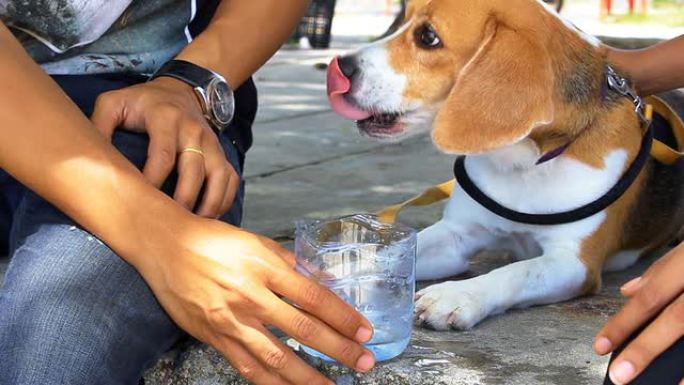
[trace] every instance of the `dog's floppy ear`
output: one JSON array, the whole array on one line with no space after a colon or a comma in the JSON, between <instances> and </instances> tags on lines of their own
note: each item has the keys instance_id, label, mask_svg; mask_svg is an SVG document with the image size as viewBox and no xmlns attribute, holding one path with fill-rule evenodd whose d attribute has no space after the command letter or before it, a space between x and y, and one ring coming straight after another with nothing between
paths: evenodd
<instances>
[{"instance_id":1,"label":"dog's floppy ear","mask_svg":"<svg viewBox=\"0 0 684 385\"><path fill-rule=\"evenodd\" d=\"M530 38L492 19L487 23L485 37L478 50L457 76L454 85L436 118L432 134L434 143L442 150L449 153L464 154L480 153L517 142L527 136L536 126L550 123L554 115L553 95L554 77L549 57L545 49Z\"/></svg>"}]
</instances>

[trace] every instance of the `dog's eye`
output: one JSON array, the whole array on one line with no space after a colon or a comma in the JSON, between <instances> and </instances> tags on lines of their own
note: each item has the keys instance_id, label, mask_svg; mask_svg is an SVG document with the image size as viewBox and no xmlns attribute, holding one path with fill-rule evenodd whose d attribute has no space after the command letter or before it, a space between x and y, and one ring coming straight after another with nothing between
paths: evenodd
<instances>
[{"instance_id":1,"label":"dog's eye","mask_svg":"<svg viewBox=\"0 0 684 385\"><path fill-rule=\"evenodd\" d=\"M428 24L424 24L415 30L415 38L418 45L423 48L428 49L433 49L442 47L442 42L440 38L437 34L432 26Z\"/></svg>"}]
</instances>

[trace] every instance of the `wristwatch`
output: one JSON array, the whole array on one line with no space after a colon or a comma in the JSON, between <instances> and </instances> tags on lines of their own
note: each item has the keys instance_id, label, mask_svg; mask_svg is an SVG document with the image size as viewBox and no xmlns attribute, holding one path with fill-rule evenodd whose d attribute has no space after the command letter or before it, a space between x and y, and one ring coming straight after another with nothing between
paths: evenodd
<instances>
[{"instance_id":1,"label":"wristwatch","mask_svg":"<svg viewBox=\"0 0 684 385\"><path fill-rule=\"evenodd\" d=\"M202 108L205 116L216 131L221 132L229 125L233 118L235 109L234 95L233 91L224 78L219 74L195 64L187 61L174 59L164 64L150 79L151 80L164 76L174 78L182 81L193 87Z\"/></svg>"}]
</instances>

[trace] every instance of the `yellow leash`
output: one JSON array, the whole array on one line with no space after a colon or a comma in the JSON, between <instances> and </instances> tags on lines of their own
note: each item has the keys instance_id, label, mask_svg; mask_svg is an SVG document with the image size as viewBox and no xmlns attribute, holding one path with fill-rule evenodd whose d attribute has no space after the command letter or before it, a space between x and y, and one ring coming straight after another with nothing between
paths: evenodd
<instances>
[{"instance_id":1,"label":"yellow leash","mask_svg":"<svg viewBox=\"0 0 684 385\"><path fill-rule=\"evenodd\" d=\"M647 104L644 113L645 118L650 122L654 111L661 115L669 122L671 126L679 148L676 150L656 139L653 140L651 151L651 156L659 162L664 164L671 165L684 156L684 152L680 151L684 148L684 122L678 114L661 98L654 96L644 98ZM422 193L404 202L387 207L381 210L376 214L380 221L387 223L395 223L402 210L408 207L425 206L433 204L449 198L452 194L454 188L457 180L453 179L429 188Z\"/></svg>"},{"instance_id":2,"label":"yellow leash","mask_svg":"<svg viewBox=\"0 0 684 385\"><path fill-rule=\"evenodd\" d=\"M653 140L653 145L651 149L651 155L658 161L664 164L671 165L684 156L682 150L684 147L684 123L681 118L674 109L661 98L654 96L646 97L647 108L651 106L651 111L655 111L669 122L676 140L678 149L674 149L667 145L657 140Z\"/></svg>"},{"instance_id":3,"label":"yellow leash","mask_svg":"<svg viewBox=\"0 0 684 385\"><path fill-rule=\"evenodd\" d=\"M379 220L386 223L395 223L400 212L405 208L411 206L427 206L446 199L450 197L457 180L453 179L443 183L429 188L419 195L399 204L387 207L377 213Z\"/></svg>"}]
</instances>

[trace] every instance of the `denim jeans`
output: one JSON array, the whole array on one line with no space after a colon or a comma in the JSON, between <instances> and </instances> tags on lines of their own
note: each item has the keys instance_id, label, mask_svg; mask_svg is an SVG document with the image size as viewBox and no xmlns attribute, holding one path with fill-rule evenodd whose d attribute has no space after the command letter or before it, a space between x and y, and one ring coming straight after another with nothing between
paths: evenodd
<instances>
[{"instance_id":1,"label":"denim jeans","mask_svg":"<svg viewBox=\"0 0 684 385\"><path fill-rule=\"evenodd\" d=\"M100 241L47 202L14 181L0 169L0 244L8 243L11 260L0 295L0 385L48 385L137 384L144 370L184 335L162 309L147 285L135 270ZM118 130L113 137L113 144L132 162L141 169L146 159L148 136ZM243 184L230 211L221 219L235 225L240 225L244 188ZM237 171L241 173L238 153L230 139L221 134L221 141L228 158ZM174 176L162 188L168 195L173 192Z\"/></svg>"}]
</instances>

